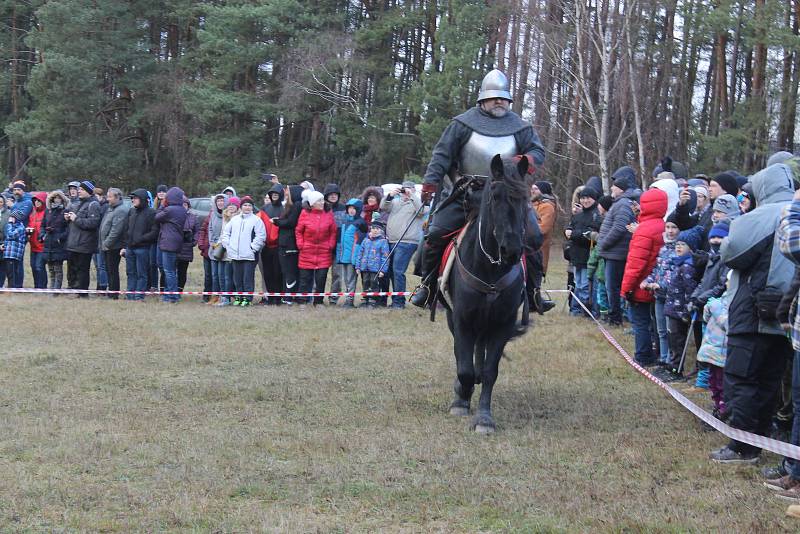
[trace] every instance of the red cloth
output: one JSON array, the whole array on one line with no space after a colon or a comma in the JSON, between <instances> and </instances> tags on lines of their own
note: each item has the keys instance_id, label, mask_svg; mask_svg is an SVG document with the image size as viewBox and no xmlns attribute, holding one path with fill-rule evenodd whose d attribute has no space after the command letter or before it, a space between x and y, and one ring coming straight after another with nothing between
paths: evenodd
<instances>
[{"instance_id":1,"label":"red cloth","mask_svg":"<svg viewBox=\"0 0 800 534\"><path fill-rule=\"evenodd\" d=\"M642 194L640 201L641 211L639 217L639 224L632 237L629 248L620 294L625 297L632 292L632 300L639 303L648 303L654 300L652 292L639 288L640 284L652 271L656 263L659 252L664 243L663 236L665 228L664 217L666 213L668 203L667 194L659 189L651 189Z\"/></svg>"},{"instance_id":2,"label":"red cloth","mask_svg":"<svg viewBox=\"0 0 800 534\"><path fill-rule=\"evenodd\" d=\"M29 236L30 250L33 253L39 253L44 251L44 245L39 239L42 223L43 222L46 210L46 204L47 192L38 192L33 195L33 199L38 199L42 204L38 209L35 205L29 217L28 226L33 228L33 233Z\"/></svg>"},{"instance_id":3,"label":"red cloth","mask_svg":"<svg viewBox=\"0 0 800 534\"><path fill-rule=\"evenodd\" d=\"M299 252L298 265L299 269L318 269L331 267L333 258L333 251L336 245L337 229L332 212L327 212L323 210L302 210L295 231L297 245Z\"/></svg>"},{"instance_id":4,"label":"red cloth","mask_svg":"<svg viewBox=\"0 0 800 534\"><path fill-rule=\"evenodd\" d=\"M208 215L202 224L197 240L197 245L200 251L203 258L208 258L208 253L210 246L209 240L208 229L209 222L211 215Z\"/></svg>"},{"instance_id":5,"label":"red cloth","mask_svg":"<svg viewBox=\"0 0 800 534\"><path fill-rule=\"evenodd\" d=\"M262 208L258 213L258 214L265 226L267 236L265 244L266 248L277 248L278 246L279 227L272 223L271 219Z\"/></svg>"}]
</instances>

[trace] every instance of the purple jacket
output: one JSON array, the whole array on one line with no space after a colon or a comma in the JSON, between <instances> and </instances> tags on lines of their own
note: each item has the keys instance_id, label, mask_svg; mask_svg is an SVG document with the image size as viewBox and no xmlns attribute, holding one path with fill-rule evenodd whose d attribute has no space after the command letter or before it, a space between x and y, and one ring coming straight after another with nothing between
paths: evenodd
<instances>
[{"instance_id":1,"label":"purple jacket","mask_svg":"<svg viewBox=\"0 0 800 534\"><path fill-rule=\"evenodd\" d=\"M160 225L158 240L158 246L162 251L179 253L184 244L183 231L187 213L182 204L184 196L184 192L179 187L171 187L166 194L166 201L165 205L159 208L155 216L156 223Z\"/></svg>"}]
</instances>

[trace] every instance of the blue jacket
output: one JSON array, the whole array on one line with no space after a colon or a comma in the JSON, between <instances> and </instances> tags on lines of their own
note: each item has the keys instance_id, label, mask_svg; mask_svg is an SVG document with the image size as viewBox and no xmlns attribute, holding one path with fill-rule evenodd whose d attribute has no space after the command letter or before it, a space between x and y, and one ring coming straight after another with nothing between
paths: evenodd
<instances>
[{"instance_id":1,"label":"blue jacket","mask_svg":"<svg viewBox=\"0 0 800 534\"><path fill-rule=\"evenodd\" d=\"M659 252L655 267L649 276L645 280L646 283L655 283L659 285L659 289L655 290L655 296L660 299L665 299L672 271L672 259L676 257L675 246L675 240L667 242L665 237L665 242Z\"/></svg>"},{"instance_id":2,"label":"blue jacket","mask_svg":"<svg viewBox=\"0 0 800 534\"><path fill-rule=\"evenodd\" d=\"M360 271L377 273L383 264L382 273L388 273L389 265L387 260L390 250L388 240L382 235L372 240L369 236L362 241L355 265L356 269Z\"/></svg>"},{"instance_id":3,"label":"blue jacket","mask_svg":"<svg viewBox=\"0 0 800 534\"><path fill-rule=\"evenodd\" d=\"M27 238L24 224L18 219L15 223L8 222L5 226L4 235L5 236L3 258L6 259L22 261L25 248L27 242ZM13 211L17 213L16 204Z\"/></svg>"},{"instance_id":4,"label":"blue jacket","mask_svg":"<svg viewBox=\"0 0 800 534\"><path fill-rule=\"evenodd\" d=\"M22 199L15 202L13 209L13 211L21 213L20 221L24 225L22 226L27 226L29 217L32 212L33 208L32 199L32 195L26 192L23 195Z\"/></svg>"},{"instance_id":5,"label":"blue jacket","mask_svg":"<svg viewBox=\"0 0 800 534\"><path fill-rule=\"evenodd\" d=\"M688 309L688 304L692 294L697 285L697 283L694 277L695 270L691 253L683 256L677 256L671 260L672 272L667 290L664 312L666 316L681 320L688 321L690 316Z\"/></svg>"},{"instance_id":6,"label":"blue jacket","mask_svg":"<svg viewBox=\"0 0 800 534\"><path fill-rule=\"evenodd\" d=\"M336 263L355 265L360 251L360 246L367 231L366 222L359 215L353 216L347 215L346 219L341 228L340 234L336 249Z\"/></svg>"}]
</instances>

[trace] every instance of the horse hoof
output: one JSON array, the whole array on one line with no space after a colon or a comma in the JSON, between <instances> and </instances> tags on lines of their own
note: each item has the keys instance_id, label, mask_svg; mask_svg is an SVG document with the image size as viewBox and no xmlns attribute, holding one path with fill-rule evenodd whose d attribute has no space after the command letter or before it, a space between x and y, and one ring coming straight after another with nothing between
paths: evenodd
<instances>
[{"instance_id":1,"label":"horse hoof","mask_svg":"<svg viewBox=\"0 0 800 534\"><path fill-rule=\"evenodd\" d=\"M469 416L469 409L468 407L452 405L449 410L450 415L460 417L464 417Z\"/></svg>"},{"instance_id":2,"label":"horse hoof","mask_svg":"<svg viewBox=\"0 0 800 534\"><path fill-rule=\"evenodd\" d=\"M490 426L482 425L479 424L475 426L475 432L479 434L492 434L496 431L494 426Z\"/></svg>"}]
</instances>

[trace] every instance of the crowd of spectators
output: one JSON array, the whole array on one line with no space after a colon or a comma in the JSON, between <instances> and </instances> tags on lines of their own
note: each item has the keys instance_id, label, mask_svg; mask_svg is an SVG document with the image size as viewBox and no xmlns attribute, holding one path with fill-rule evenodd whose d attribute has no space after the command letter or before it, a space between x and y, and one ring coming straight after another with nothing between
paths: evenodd
<instances>
[{"instance_id":1,"label":"crowd of spectators","mask_svg":"<svg viewBox=\"0 0 800 534\"><path fill-rule=\"evenodd\" d=\"M67 183L66 191L30 193L24 181L14 181L0 197L0 238L3 250L0 265L0 287L23 288L25 273L23 258L28 247L34 289L62 289L65 261L68 289L89 290L93 262L97 289L115 300L122 294L130 301L142 302L147 292L160 292L163 302L179 302L187 282L189 264L194 261L196 251L203 263L203 293L255 293L258 270L263 293L283 293L283 297L267 296L257 302L263 305L325 304L322 297L297 297L295 293L326 292L330 273L330 292L347 294L342 298L331 296L326 304L354 307L358 278L366 292L406 292L406 272L422 238L422 226L429 209L423 206L413 182L406 182L384 194L382 187L368 187L361 196L342 203L340 186L330 183L319 193L310 181L284 187L274 175L266 175L269 187L259 208L252 196L238 196L232 186L212 196L210 214L201 222L181 188L158 185L155 195L142 188L131 192L127 203L123 191L113 187L106 192L88 180ZM253 295L224 296L204 295L204 301L215 306L252 306ZM362 306L404 308L404 296L364 298ZM120 264L124 258L127 288L121 292Z\"/></svg>"},{"instance_id":2,"label":"crowd of spectators","mask_svg":"<svg viewBox=\"0 0 800 534\"><path fill-rule=\"evenodd\" d=\"M689 382L689 389L709 392L714 415L735 428L800 444L800 418L793 417L800 403L800 318L796 312L800 282L800 197L797 172L800 159L784 151L771 156L766 167L748 178L734 171L689 177L685 166L666 157L653 172L654 182L643 192L632 167L622 166L611 175L610 196L604 196L597 177L576 189L572 207L572 218L564 233L574 291L570 311L575 316L587 315L587 310L613 327L629 322L634 341L635 361L666 382ZM800 500L800 462L786 458L780 466L764 469L765 485L784 498ZM754 464L760 459L760 448L732 439L725 445L709 454L713 461L726 464Z\"/></svg>"}]
</instances>

